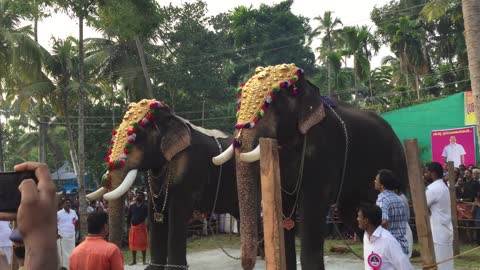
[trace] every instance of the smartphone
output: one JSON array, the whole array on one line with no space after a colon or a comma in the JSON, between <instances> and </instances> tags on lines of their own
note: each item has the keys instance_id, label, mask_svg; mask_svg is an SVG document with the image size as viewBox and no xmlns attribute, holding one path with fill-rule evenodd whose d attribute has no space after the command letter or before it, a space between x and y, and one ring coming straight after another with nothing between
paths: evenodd
<instances>
[{"instance_id":1,"label":"smartphone","mask_svg":"<svg viewBox=\"0 0 480 270\"><path fill-rule=\"evenodd\" d=\"M16 213L20 204L21 198L21 194L18 188L21 182L26 179L33 179L38 184L34 171L25 171L21 172L0 172L0 212L7 213Z\"/></svg>"}]
</instances>

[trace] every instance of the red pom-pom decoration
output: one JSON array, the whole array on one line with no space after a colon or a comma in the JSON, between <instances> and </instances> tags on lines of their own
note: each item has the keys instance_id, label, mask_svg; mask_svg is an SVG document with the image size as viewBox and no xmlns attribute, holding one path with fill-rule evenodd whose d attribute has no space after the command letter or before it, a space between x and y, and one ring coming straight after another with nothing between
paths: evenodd
<instances>
[{"instance_id":1,"label":"red pom-pom decoration","mask_svg":"<svg viewBox=\"0 0 480 270\"><path fill-rule=\"evenodd\" d=\"M111 140L110 143L110 145L113 145L114 144L114 140Z\"/></svg>"},{"instance_id":2,"label":"red pom-pom decoration","mask_svg":"<svg viewBox=\"0 0 480 270\"><path fill-rule=\"evenodd\" d=\"M112 149L109 149L108 151L108 155L111 155L112 153Z\"/></svg>"},{"instance_id":3,"label":"red pom-pom decoration","mask_svg":"<svg viewBox=\"0 0 480 270\"><path fill-rule=\"evenodd\" d=\"M110 162L110 156L107 156L105 159L106 162Z\"/></svg>"},{"instance_id":4,"label":"red pom-pom decoration","mask_svg":"<svg viewBox=\"0 0 480 270\"><path fill-rule=\"evenodd\" d=\"M123 167L125 164L124 160L119 160L119 163L120 167Z\"/></svg>"},{"instance_id":5,"label":"red pom-pom decoration","mask_svg":"<svg viewBox=\"0 0 480 270\"><path fill-rule=\"evenodd\" d=\"M123 151L126 155L127 154L129 153L129 150L126 148L124 148Z\"/></svg>"},{"instance_id":6,"label":"red pom-pom decoration","mask_svg":"<svg viewBox=\"0 0 480 270\"><path fill-rule=\"evenodd\" d=\"M294 87L292 91L293 95L296 95L294 96L298 95L298 88L295 87L295 89Z\"/></svg>"},{"instance_id":7,"label":"red pom-pom decoration","mask_svg":"<svg viewBox=\"0 0 480 270\"><path fill-rule=\"evenodd\" d=\"M150 109L155 109L159 107L159 103L158 102L154 102L150 104Z\"/></svg>"},{"instance_id":8,"label":"red pom-pom decoration","mask_svg":"<svg viewBox=\"0 0 480 270\"><path fill-rule=\"evenodd\" d=\"M114 136L118 133L117 132L116 130L112 130L111 134Z\"/></svg>"},{"instance_id":9,"label":"red pom-pom decoration","mask_svg":"<svg viewBox=\"0 0 480 270\"><path fill-rule=\"evenodd\" d=\"M145 116L145 118L151 121L153 119L153 115L149 113L148 112Z\"/></svg>"},{"instance_id":10,"label":"red pom-pom decoration","mask_svg":"<svg viewBox=\"0 0 480 270\"><path fill-rule=\"evenodd\" d=\"M110 168L114 168L115 165L114 162L110 161L109 160L108 165Z\"/></svg>"}]
</instances>

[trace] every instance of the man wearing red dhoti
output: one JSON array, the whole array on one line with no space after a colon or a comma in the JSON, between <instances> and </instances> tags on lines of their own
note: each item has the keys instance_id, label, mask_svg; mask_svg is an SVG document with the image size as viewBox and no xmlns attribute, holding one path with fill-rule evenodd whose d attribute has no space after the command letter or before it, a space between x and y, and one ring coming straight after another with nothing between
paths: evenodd
<instances>
[{"instance_id":1,"label":"man wearing red dhoti","mask_svg":"<svg viewBox=\"0 0 480 270\"><path fill-rule=\"evenodd\" d=\"M148 210L146 205L144 202L144 194L140 191L136 191L136 202L129 207L127 222L131 225L129 235L129 247L132 252L132 262L130 265L136 265L136 251L142 251L143 264L146 265L146 251L148 244L148 239L146 223L145 222L148 215Z\"/></svg>"}]
</instances>

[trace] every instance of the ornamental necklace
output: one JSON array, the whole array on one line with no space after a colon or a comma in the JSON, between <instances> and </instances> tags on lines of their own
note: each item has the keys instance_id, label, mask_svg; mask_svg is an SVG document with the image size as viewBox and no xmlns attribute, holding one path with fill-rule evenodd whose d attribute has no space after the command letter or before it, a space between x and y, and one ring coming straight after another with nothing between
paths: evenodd
<instances>
[{"instance_id":1,"label":"ornamental necklace","mask_svg":"<svg viewBox=\"0 0 480 270\"><path fill-rule=\"evenodd\" d=\"M154 221L158 223L163 223L165 219L165 211L168 199L169 185L171 181L169 181L175 178L175 174L173 173L172 172L171 168L176 166L175 165L172 161L168 166L167 173L167 182L165 186L165 195L163 204L162 208L159 213L156 207L156 204L155 199L159 197L163 190L163 185L160 191L156 194L155 195L152 187L152 183L154 179L158 179L161 174L157 175L159 176L154 177L152 171L150 170L147 171L147 175L152 201L154 213Z\"/></svg>"},{"instance_id":2,"label":"ornamental necklace","mask_svg":"<svg viewBox=\"0 0 480 270\"><path fill-rule=\"evenodd\" d=\"M282 191L289 195L292 195L296 193L296 197L290 213L288 217L282 212L283 219L282 221L282 225L286 230L290 230L294 228L295 226L295 221L291 219L294 213L295 213L300 193L300 188L302 184L303 178L304 160L307 141L307 137L305 134L304 136L302 152L302 156L300 166L299 174L296 185L293 191L289 192L282 188Z\"/></svg>"}]
</instances>

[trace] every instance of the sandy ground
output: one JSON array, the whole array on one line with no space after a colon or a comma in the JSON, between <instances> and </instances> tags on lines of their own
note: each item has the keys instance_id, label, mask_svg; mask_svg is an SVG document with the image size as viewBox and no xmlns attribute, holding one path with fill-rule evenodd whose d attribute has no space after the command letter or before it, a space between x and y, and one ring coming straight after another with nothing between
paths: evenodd
<instances>
[{"instance_id":1,"label":"sandy ground","mask_svg":"<svg viewBox=\"0 0 480 270\"><path fill-rule=\"evenodd\" d=\"M213 250L193 253L188 255L188 260L191 270L237 270L241 269L240 261L232 259L226 256L220 249ZM338 270L345 269L349 270L356 269L363 269L363 262L356 258L347 256L325 256L326 270ZM137 270L144 269L145 266L139 264L135 266L126 266L124 270ZM262 260L257 260L255 269L261 270L265 269L265 262ZM240 255L240 251L235 249L228 249L227 251L233 256L237 257ZM297 269L301 269L299 264Z\"/></svg>"}]
</instances>

